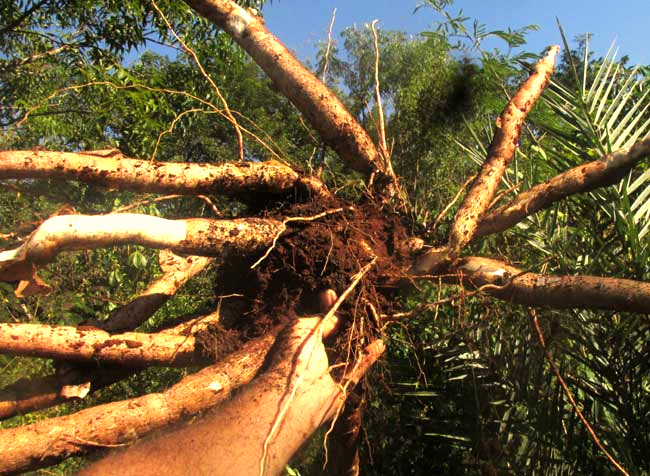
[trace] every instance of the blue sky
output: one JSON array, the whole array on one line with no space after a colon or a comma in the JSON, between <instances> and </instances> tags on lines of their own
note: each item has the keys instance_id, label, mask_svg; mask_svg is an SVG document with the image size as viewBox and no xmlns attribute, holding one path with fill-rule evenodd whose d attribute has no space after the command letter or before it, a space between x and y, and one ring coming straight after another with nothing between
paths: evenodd
<instances>
[{"instance_id":1,"label":"blue sky","mask_svg":"<svg viewBox=\"0 0 650 476\"><path fill-rule=\"evenodd\" d=\"M588 32L594 34L591 44L599 57L606 53L612 41L615 40L621 54L628 54L633 64L650 64L650 0L621 0L617 1L587 0L458 0L449 8L452 15L462 8L464 15L477 19L491 30L515 28L530 24L536 24L540 27L539 31L529 33L526 51L539 52L549 45L562 43L556 23L556 16L560 19L568 38ZM303 60L311 57L318 42L326 39L333 8L337 8L334 31L336 39L341 29L354 24L362 25L378 18L380 28L400 30L413 34L429 29L441 17L432 8L424 8L413 14L414 8L421 0L274 0L265 6L264 13L267 27ZM487 47L500 46L503 50L504 44L488 44Z\"/></svg>"}]
</instances>

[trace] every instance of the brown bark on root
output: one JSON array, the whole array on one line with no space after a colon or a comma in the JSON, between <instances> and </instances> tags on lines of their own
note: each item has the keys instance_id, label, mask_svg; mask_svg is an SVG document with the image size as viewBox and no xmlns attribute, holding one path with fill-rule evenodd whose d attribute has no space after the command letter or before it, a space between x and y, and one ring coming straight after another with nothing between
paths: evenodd
<instances>
[{"instance_id":1,"label":"brown bark on root","mask_svg":"<svg viewBox=\"0 0 650 476\"><path fill-rule=\"evenodd\" d=\"M64 363L65 368L60 367L56 373L52 375L27 379L22 379L0 390L0 420L12 417L12 416L50 407L73 400L83 399L89 394L130 376L141 369L110 366L81 366ZM216 312L206 316L202 316L180 324L172 328L161 330L160 335L185 336L196 336L200 333L209 332L212 325L220 321L220 313ZM228 354L220 352L225 349L209 349L209 357Z\"/></svg>"},{"instance_id":2,"label":"brown bark on root","mask_svg":"<svg viewBox=\"0 0 650 476\"><path fill-rule=\"evenodd\" d=\"M207 410L228 398L233 390L250 382L262 364L265 356L274 339L271 334L246 345L220 362L185 378L162 393L150 394L136 398L97 406L66 416L54 418L29 425L0 431L0 474L12 473L45 467L72 455L80 454L99 447L119 445L132 442L146 434Z\"/></svg>"},{"instance_id":3,"label":"brown bark on root","mask_svg":"<svg viewBox=\"0 0 650 476\"><path fill-rule=\"evenodd\" d=\"M96 362L129 366L146 366L150 365L178 367L185 367L206 363L206 359L202 356L193 336L179 336L160 334L148 334L131 332L120 334L110 334L103 330L87 326L75 327L32 324L0 323L0 349L4 354L36 357L82 363Z\"/></svg>"},{"instance_id":4,"label":"brown bark on root","mask_svg":"<svg viewBox=\"0 0 650 476\"><path fill-rule=\"evenodd\" d=\"M228 163L216 165L208 164L168 163L124 158L119 151L90 151L82 153L62 152L38 150L9 150L0 152L0 179L17 178L74 180L90 184L126 190L142 191L152 193L197 195L204 194L216 194L240 196L252 193L272 193L277 194L289 192L302 184L299 174L289 167L276 161L256 162L237 164Z\"/></svg>"},{"instance_id":5,"label":"brown bark on root","mask_svg":"<svg viewBox=\"0 0 650 476\"><path fill-rule=\"evenodd\" d=\"M519 194L509 203L486 214L480 222L475 234L475 238L506 230L527 217L573 194L587 192L597 188L614 184L620 180L640 161L650 155L650 138L637 143L629 149L622 149L609 154L601 159L578 166L559 174L547 181Z\"/></svg>"},{"instance_id":6,"label":"brown bark on root","mask_svg":"<svg viewBox=\"0 0 650 476\"><path fill-rule=\"evenodd\" d=\"M22 379L0 390L0 419L3 419L56 405L71 400L83 398L88 394L133 374L135 370L109 367L93 368L73 366L66 363L65 372L58 371L53 375ZM162 249L159 259L164 274L135 299L117 310L104 323L94 323L97 327L110 332L121 332L134 329L148 318L193 276L201 272L210 261L206 258L193 256L182 258ZM163 332L179 335L186 335L189 327L183 325L182 329L171 329ZM210 322L210 316L205 316L202 322ZM199 327L195 325L194 332L198 331Z\"/></svg>"},{"instance_id":7,"label":"brown bark on root","mask_svg":"<svg viewBox=\"0 0 650 476\"><path fill-rule=\"evenodd\" d=\"M524 271L500 261L481 257L468 257L461 260L456 268L462 284L481 288L485 293L514 303L559 309L572 308L609 310L625 312L650 313L650 283L624 279L594 276L569 276L547 275Z\"/></svg>"},{"instance_id":8,"label":"brown bark on root","mask_svg":"<svg viewBox=\"0 0 650 476\"><path fill-rule=\"evenodd\" d=\"M321 339L337 321L326 318L300 319L290 326L278 338L269 356L267 370L239 393L235 400L226 403L216 411L193 423L138 443L124 452L116 452L82 470L82 475L121 476L127 467L129 475L150 474L205 474L218 475L245 474L280 474L291 457L314 431L337 414L346 397L346 389L354 386L385 349L381 341L374 341L362 350L360 357L347 369L339 383L330 376L329 362Z\"/></svg>"}]
</instances>

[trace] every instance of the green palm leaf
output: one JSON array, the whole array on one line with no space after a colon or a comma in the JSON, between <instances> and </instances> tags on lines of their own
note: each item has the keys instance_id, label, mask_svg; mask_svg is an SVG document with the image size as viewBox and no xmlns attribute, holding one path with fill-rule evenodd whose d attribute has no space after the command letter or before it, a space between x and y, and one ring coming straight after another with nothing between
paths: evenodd
<instances>
[{"instance_id":1,"label":"green palm leaf","mask_svg":"<svg viewBox=\"0 0 650 476\"><path fill-rule=\"evenodd\" d=\"M555 157L559 171L621 148L627 148L650 134L650 123L649 78L644 76L640 67L626 68L616 60L616 51L613 43L603 60L596 62L589 62L589 43L585 41L584 60L578 72L578 66L572 63L572 73L579 88L573 90L556 81L551 81L551 86L544 98L546 102L558 115L562 122L559 128L565 132L560 134L557 126L547 129L563 151L562 157ZM650 174L633 171L615 187L610 188L607 192L600 191L592 193L607 215L617 215L621 219L627 219L620 215L621 208L617 207L619 213L612 213L612 204L618 205L626 194L632 200L629 210L625 210L632 218L632 222L637 229L635 233L639 239L643 239L650 229L650 206L647 199L650 195ZM562 32L566 49L568 44Z\"/></svg>"}]
</instances>

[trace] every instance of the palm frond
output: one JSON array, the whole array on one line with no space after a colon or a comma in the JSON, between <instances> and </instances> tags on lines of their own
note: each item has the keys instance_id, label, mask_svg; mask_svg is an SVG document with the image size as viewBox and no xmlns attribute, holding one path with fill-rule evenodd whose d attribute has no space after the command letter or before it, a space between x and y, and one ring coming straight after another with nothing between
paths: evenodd
<instances>
[{"instance_id":1,"label":"palm frond","mask_svg":"<svg viewBox=\"0 0 650 476\"><path fill-rule=\"evenodd\" d=\"M583 61L582 65L576 65L573 61L571 70L578 88L573 89L557 81L553 81L544 99L561 120L561 124L547 129L557 142L556 148L564 157L557 160L563 169L622 148L627 148L650 134L650 103L649 99L650 90L647 86L650 80L639 67L627 69L616 60L617 51L613 43L604 58L596 62ZM650 208L647 203L647 198L650 194L650 174L633 171L628 177L604 193L600 191L591 193L606 213L624 219L619 213L612 214L611 205L617 206L626 194L633 199L629 212L632 217L632 222L638 229L638 237L643 240L650 229ZM588 42L585 42L584 59L589 58Z\"/></svg>"}]
</instances>

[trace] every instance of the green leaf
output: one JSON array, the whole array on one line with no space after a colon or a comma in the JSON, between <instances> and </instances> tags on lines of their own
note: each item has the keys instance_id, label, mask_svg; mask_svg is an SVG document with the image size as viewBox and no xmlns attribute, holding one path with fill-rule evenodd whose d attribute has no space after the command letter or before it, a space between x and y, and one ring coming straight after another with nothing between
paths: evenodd
<instances>
[{"instance_id":1,"label":"green leaf","mask_svg":"<svg viewBox=\"0 0 650 476\"><path fill-rule=\"evenodd\" d=\"M137 269L145 269L147 266L148 260L141 252L136 250L130 254L128 260L131 265L132 266Z\"/></svg>"}]
</instances>

